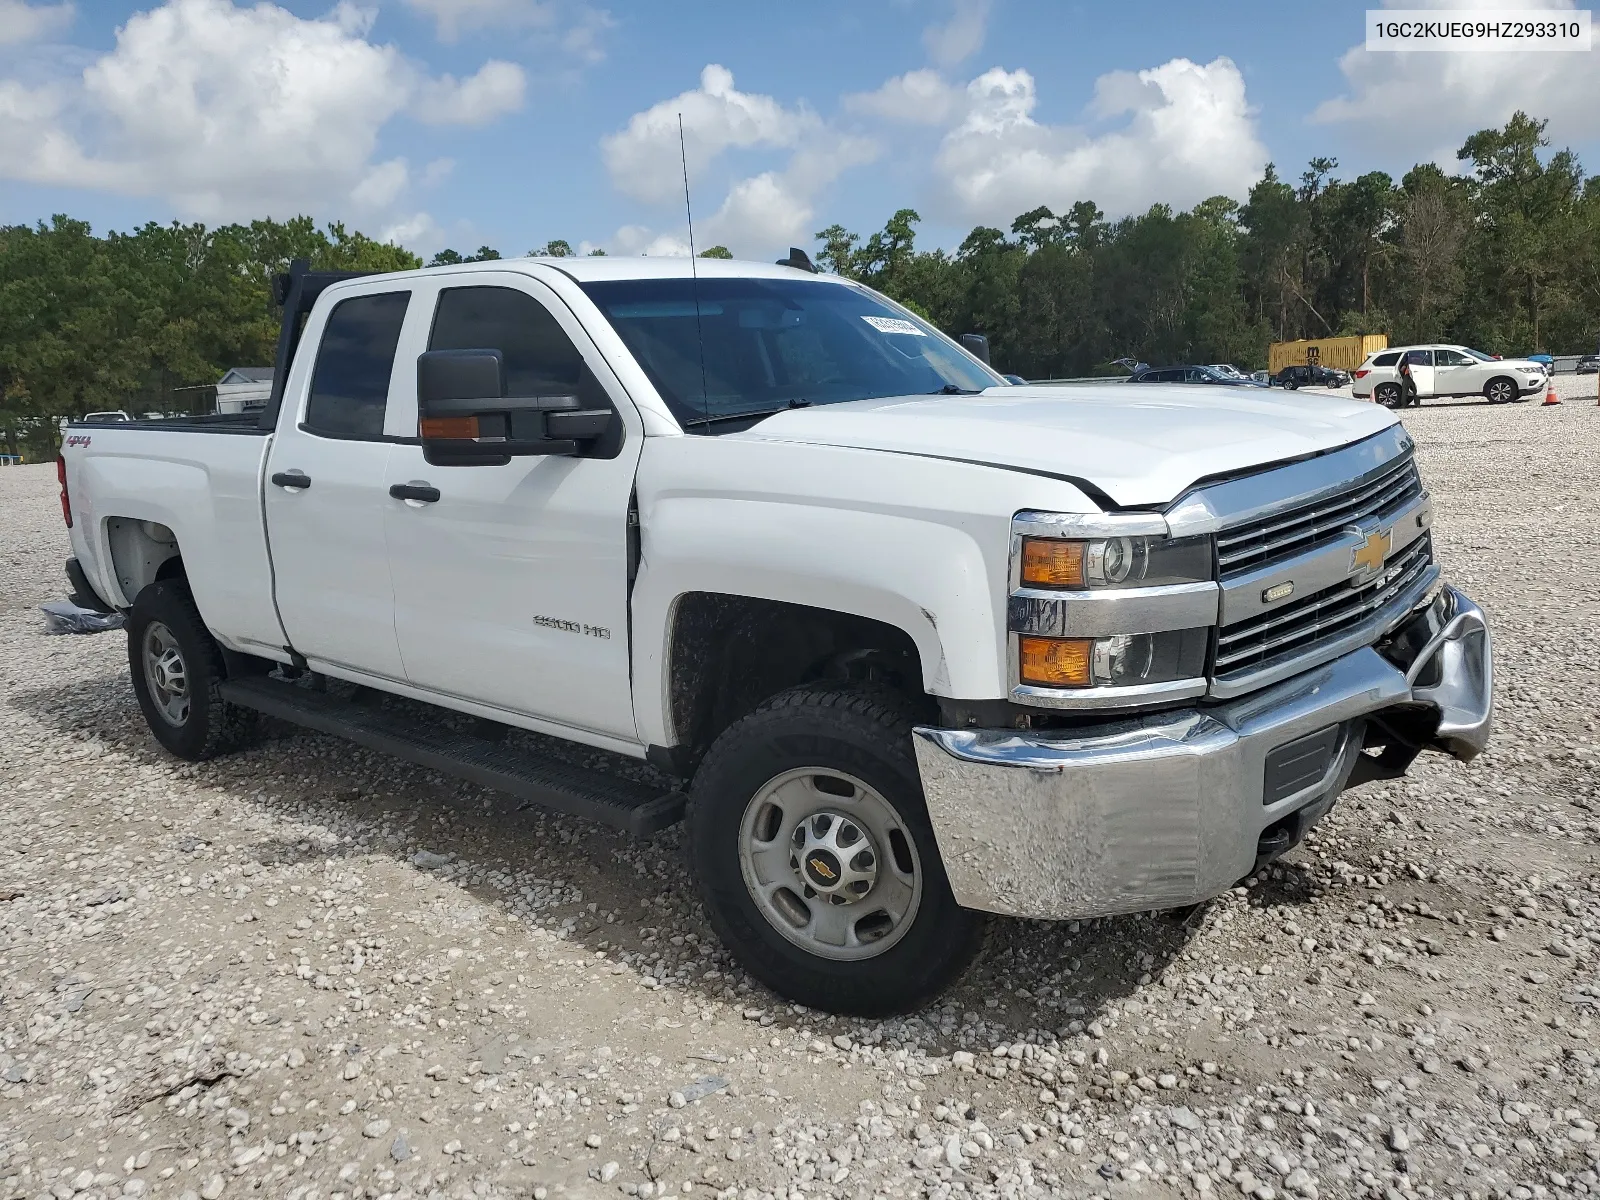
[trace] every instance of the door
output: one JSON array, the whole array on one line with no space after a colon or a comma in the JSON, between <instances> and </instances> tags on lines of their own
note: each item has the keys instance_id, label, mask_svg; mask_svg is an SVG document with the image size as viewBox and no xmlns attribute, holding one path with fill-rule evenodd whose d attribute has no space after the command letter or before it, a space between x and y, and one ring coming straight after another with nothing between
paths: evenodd
<instances>
[{"instance_id":1,"label":"door","mask_svg":"<svg viewBox=\"0 0 1600 1200\"><path fill-rule=\"evenodd\" d=\"M1482 380L1476 378L1478 362L1464 353L1446 348L1434 350L1434 394L1444 396L1473 394L1482 390Z\"/></svg>"},{"instance_id":2,"label":"door","mask_svg":"<svg viewBox=\"0 0 1600 1200\"><path fill-rule=\"evenodd\" d=\"M1419 397L1427 397L1437 394L1434 389L1434 364L1433 351L1428 349L1415 349L1406 351L1406 360L1409 364Z\"/></svg>"},{"instance_id":3,"label":"door","mask_svg":"<svg viewBox=\"0 0 1600 1200\"><path fill-rule=\"evenodd\" d=\"M307 384L299 360L292 371L268 463L264 505L278 611L292 648L314 663L397 680L405 679L394 627L394 603L384 529L391 444L383 435L387 399L411 292L391 288L341 298L331 309L321 330L308 326L302 345L318 347Z\"/></svg>"},{"instance_id":4,"label":"door","mask_svg":"<svg viewBox=\"0 0 1600 1200\"><path fill-rule=\"evenodd\" d=\"M437 489L438 500L390 499L385 520L396 599L395 624L408 680L418 688L593 732L635 741L629 667L630 504L642 429L616 380L563 302L536 280L523 275L474 273L439 289L426 349L499 349L504 359L509 395L574 394L597 383L603 395L584 395L585 408L611 404L621 417L623 434L587 457L518 457L504 465L440 467L428 464L419 445L396 445L389 463L389 483Z\"/></svg>"}]
</instances>

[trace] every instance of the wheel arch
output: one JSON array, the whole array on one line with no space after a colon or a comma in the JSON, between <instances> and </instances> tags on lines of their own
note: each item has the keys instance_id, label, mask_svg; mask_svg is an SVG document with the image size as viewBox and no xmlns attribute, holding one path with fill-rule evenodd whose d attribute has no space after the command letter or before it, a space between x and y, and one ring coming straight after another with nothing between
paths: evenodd
<instances>
[{"instance_id":1,"label":"wheel arch","mask_svg":"<svg viewBox=\"0 0 1600 1200\"><path fill-rule=\"evenodd\" d=\"M169 526L159 521L119 516L105 518L105 543L113 581L124 602L123 607L130 607L145 587L160 580L186 577L177 533Z\"/></svg>"},{"instance_id":2,"label":"wheel arch","mask_svg":"<svg viewBox=\"0 0 1600 1200\"><path fill-rule=\"evenodd\" d=\"M1522 393L1522 387L1513 376L1502 374L1496 374L1489 377L1485 382L1480 393L1488 399L1492 390L1497 383L1504 383L1509 386L1513 399L1520 397Z\"/></svg>"},{"instance_id":3,"label":"wheel arch","mask_svg":"<svg viewBox=\"0 0 1600 1200\"><path fill-rule=\"evenodd\" d=\"M797 685L818 682L870 684L898 694L913 706L926 704L924 655L914 634L896 624L844 610L815 607L783 600L712 591L691 591L676 597L667 624L664 651L664 714L673 765L685 772L693 767L719 733L775 695Z\"/></svg>"}]
</instances>

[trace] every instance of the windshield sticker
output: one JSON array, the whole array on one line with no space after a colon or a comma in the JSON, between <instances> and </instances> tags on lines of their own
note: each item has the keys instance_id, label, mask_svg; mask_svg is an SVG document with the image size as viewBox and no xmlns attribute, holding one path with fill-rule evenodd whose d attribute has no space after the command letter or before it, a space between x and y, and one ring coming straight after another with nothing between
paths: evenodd
<instances>
[{"instance_id":1,"label":"windshield sticker","mask_svg":"<svg viewBox=\"0 0 1600 1200\"><path fill-rule=\"evenodd\" d=\"M862 319L880 332L890 334L904 334L918 336L926 336L924 332L913 323L907 320L873 315L863 315Z\"/></svg>"}]
</instances>

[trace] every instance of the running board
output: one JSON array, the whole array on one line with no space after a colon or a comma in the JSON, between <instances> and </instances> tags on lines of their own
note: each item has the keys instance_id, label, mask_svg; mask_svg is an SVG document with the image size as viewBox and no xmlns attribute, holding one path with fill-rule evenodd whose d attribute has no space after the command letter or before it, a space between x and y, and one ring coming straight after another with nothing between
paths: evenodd
<instances>
[{"instance_id":1,"label":"running board","mask_svg":"<svg viewBox=\"0 0 1600 1200\"><path fill-rule=\"evenodd\" d=\"M342 737L366 747L484 787L502 791L542 807L612 827L644 838L680 820L685 806L685 795L676 791L663 793L650 786L505 746L482 737L356 703L268 677L254 676L226 680L218 688L224 700L319 732Z\"/></svg>"}]
</instances>

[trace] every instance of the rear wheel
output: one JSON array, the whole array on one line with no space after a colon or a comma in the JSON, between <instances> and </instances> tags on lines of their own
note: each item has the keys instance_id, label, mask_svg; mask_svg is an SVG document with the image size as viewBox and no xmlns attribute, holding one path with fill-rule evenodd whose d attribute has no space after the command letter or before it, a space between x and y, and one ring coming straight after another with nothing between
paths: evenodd
<instances>
[{"instance_id":1,"label":"rear wheel","mask_svg":"<svg viewBox=\"0 0 1600 1200\"><path fill-rule=\"evenodd\" d=\"M1401 408L1403 401L1403 393L1399 385L1392 383L1378 384L1374 392L1374 399L1383 406L1392 409Z\"/></svg>"},{"instance_id":2,"label":"rear wheel","mask_svg":"<svg viewBox=\"0 0 1600 1200\"><path fill-rule=\"evenodd\" d=\"M185 582L174 579L150 584L138 594L127 623L129 662L137 701L156 740L173 755L192 761L204 760L236 748L248 741L258 728L258 713L225 702L217 691L226 676L221 650L204 626Z\"/></svg>"},{"instance_id":3,"label":"rear wheel","mask_svg":"<svg viewBox=\"0 0 1600 1200\"><path fill-rule=\"evenodd\" d=\"M1489 404L1507 403L1515 400L1520 396L1520 391L1515 381L1506 377L1496 377L1485 384L1484 395Z\"/></svg>"},{"instance_id":4,"label":"rear wheel","mask_svg":"<svg viewBox=\"0 0 1600 1200\"><path fill-rule=\"evenodd\" d=\"M716 933L751 974L780 994L809 1007L862 1015L879 1015L912 1009L935 996L959 976L980 948L986 919L955 905L925 808L911 738L911 722L892 697L866 690L801 687L776 696L721 734L697 774L687 816L691 864Z\"/></svg>"}]
</instances>

